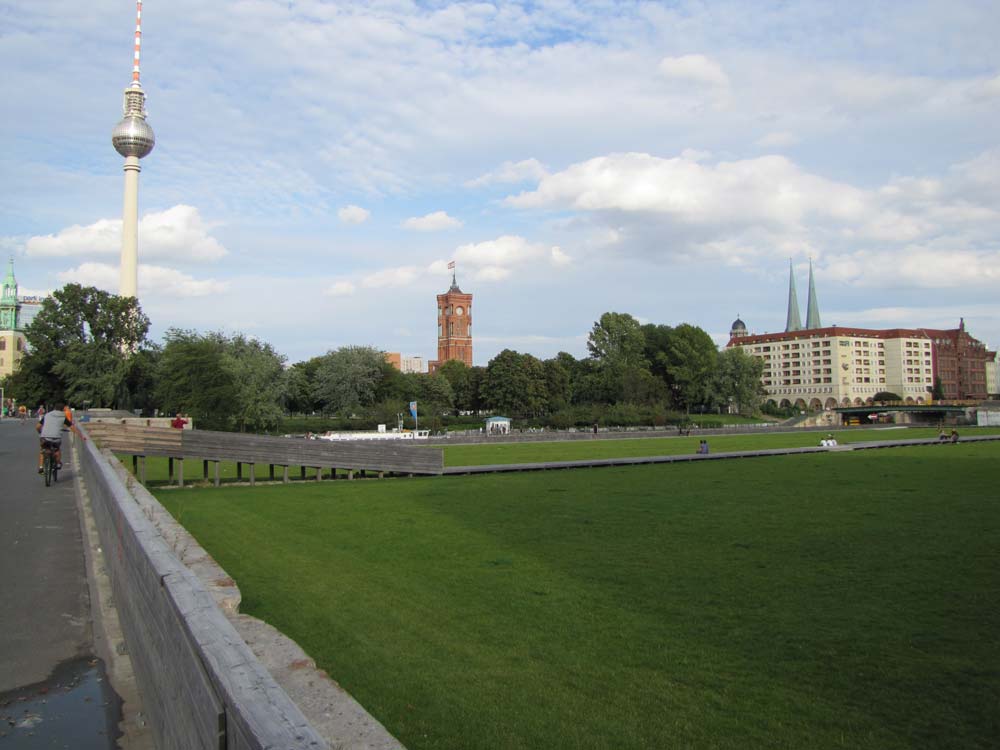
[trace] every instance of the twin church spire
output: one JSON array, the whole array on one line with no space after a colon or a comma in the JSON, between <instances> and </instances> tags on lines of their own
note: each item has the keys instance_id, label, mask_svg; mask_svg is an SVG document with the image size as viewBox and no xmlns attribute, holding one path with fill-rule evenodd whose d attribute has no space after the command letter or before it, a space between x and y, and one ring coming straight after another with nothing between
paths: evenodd
<instances>
[{"instance_id":1,"label":"twin church spire","mask_svg":"<svg viewBox=\"0 0 1000 750\"><path fill-rule=\"evenodd\" d=\"M800 312L795 283L794 268L790 259L790 265L788 307L785 332L822 328L815 286L812 263L810 258L809 267L809 281L806 323L804 327L801 322Z\"/></svg>"}]
</instances>

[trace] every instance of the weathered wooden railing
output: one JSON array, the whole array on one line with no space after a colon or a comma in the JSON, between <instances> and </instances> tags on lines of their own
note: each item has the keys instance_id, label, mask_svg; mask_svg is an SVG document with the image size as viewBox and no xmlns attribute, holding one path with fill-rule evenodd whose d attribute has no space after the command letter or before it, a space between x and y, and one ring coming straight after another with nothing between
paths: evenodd
<instances>
[{"instance_id":1,"label":"weathered wooden railing","mask_svg":"<svg viewBox=\"0 0 1000 750\"><path fill-rule=\"evenodd\" d=\"M353 479L357 471L366 476L371 471L381 478L387 474L416 475L437 475L443 472L443 451L439 448L408 445L397 442L336 442L209 431L143 427L105 423L86 426L88 431L102 446L116 453L132 456L134 473L145 484L145 456L168 457L169 480L175 481L184 485L184 459L202 460L203 479L209 479L209 462L214 464L214 484L220 484L220 462L236 462L238 478L242 478L243 464L249 465L248 480L252 485L256 479L255 464L268 464L270 479L275 480L275 466L282 469L281 481L289 482L289 467L299 467L304 479L307 469L313 469L317 480L321 480L326 469L334 476L337 468L345 471L348 479Z\"/></svg>"}]
</instances>

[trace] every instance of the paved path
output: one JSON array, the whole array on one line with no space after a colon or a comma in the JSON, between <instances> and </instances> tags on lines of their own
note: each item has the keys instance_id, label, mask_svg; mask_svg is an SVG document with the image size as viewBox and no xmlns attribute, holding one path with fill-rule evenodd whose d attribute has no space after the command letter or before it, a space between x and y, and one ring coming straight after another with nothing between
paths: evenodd
<instances>
[{"instance_id":1,"label":"paved path","mask_svg":"<svg viewBox=\"0 0 1000 750\"><path fill-rule=\"evenodd\" d=\"M33 423L7 419L0 421L0 590L3 599L0 608L0 731L0 747L37 747L112 748L119 703L109 688L94 653L88 582L76 493L76 478L64 439L64 468L57 483L47 488L36 472L38 443Z\"/></svg>"},{"instance_id":2,"label":"paved path","mask_svg":"<svg viewBox=\"0 0 1000 750\"><path fill-rule=\"evenodd\" d=\"M922 445L939 445L940 441L935 438L920 439L902 439L848 443L832 447L813 446L809 447L767 449L701 454L681 454L662 456L603 458L527 463L482 465L447 467L442 474L451 475L536 471L648 464L679 463L687 462L755 458L771 456L867 450ZM962 442L1000 441L1000 435L982 435L962 438Z\"/></svg>"}]
</instances>

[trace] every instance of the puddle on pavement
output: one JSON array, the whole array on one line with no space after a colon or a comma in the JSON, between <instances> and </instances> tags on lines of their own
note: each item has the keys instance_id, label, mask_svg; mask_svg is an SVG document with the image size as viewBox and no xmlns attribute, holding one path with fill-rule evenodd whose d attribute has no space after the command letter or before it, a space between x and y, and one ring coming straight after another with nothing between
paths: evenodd
<instances>
[{"instance_id":1,"label":"puddle on pavement","mask_svg":"<svg viewBox=\"0 0 1000 750\"><path fill-rule=\"evenodd\" d=\"M74 750L114 750L117 746L117 725L121 715L121 701L108 682L101 661L96 659L71 661L59 666L47 681L0 695L0 748L15 748L23 750L70 748Z\"/></svg>"}]
</instances>

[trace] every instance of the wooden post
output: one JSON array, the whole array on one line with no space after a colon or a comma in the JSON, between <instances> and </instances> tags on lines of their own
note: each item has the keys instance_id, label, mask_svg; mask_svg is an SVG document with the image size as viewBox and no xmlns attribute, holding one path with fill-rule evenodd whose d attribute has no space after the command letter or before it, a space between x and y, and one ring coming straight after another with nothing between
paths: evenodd
<instances>
[{"instance_id":1,"label":"wooden post","mask_svg":"<svg viewBox=\"0 0 1000 750\"><path fill-rule=\"evenodd\" d=\"M203 480L207 480L209 476L209 470L208 466L209 462L206 458L203 462Z\"/></svg>"},{"instance_id":2,"label":"wooden post","mask_svg":"<svg viewBox=\"0 0 1000 750\"><path fill-rule=\"evenodd\" d=\"M242 462L238 461L236 465L237 469L237 480L241 480L242 478Z\"/></svg>"},{"instance_id":3,"label":"wooden post","mask_svg":"<svg viewBox=\"0 0 1000 750\"><path fill-rule=\"evenodd\" d=\"M382 479L384 478L385 472L383 471L378 471L378 479Z\"/></svg>"},{"instance_id":4,"label":"wooden post","mask_svg":"<svg viewBox=\"0 0 1000 750\"><path fill-rule=\"evenodd\" d=\"M255 464L251 462L248 464L250 472L249 481L251 486L255 486Z\"/></svg>"},{"instance_id":5,"label":"wooden post","mask_svg":"<svg viewBox=\"0 0 1000 750\"><path fill-rule=\"evenodd\" d=\"M273 463L269 465L269 479L273 482L275 478L275 466Z\"/></svg>"},{"instance_id":6,"label":"wooden post","mask_svg":"<svg viewBox=\"0 0 1000 750\"><path fill-rule=\"evenodd\" d=\"M220 461L216 460L214 463L214 486L219 487L221 482L220 477Z\"/></svg>"},{"instance_id":7,"label":"wooden post","mask_svg":"<svg viewBox=\"0 0 1000 750\"><path fill-rule=\"evenodd\" d=\"M283 476L282 480L285 484L289 483L289 468L286 464L283 468Z\"/></svg>"},{"instance_id":8,"label":"wooden post","mask_svg":"<svg viewBox=\"0 0 1000 750\"><path fill-rule=\"evenodd\" d=\"M347 472L347 479L349 480L353 480L354 478L354 470L352 469L348 469Z\"/></svg>"},{"instance_id":9,"label":"wooden post","mask_svg":"<svg viewBox=\"0 0 1000 750\"><path fill-rule=\"evenodd\" d=\"M173 483L174 471L174 461L173 457L168 457L168 483Z\"/></svg>"},{"instance_id":10,"label":"wooden post","mask_svg":"<svg viewBox=\"0 0 1000 750\"><path fill-rule=\"evenodd\" d=\"M316 481L322 481L322 468L320 467L316 467Z\"/></svg>"}]
</instances>

